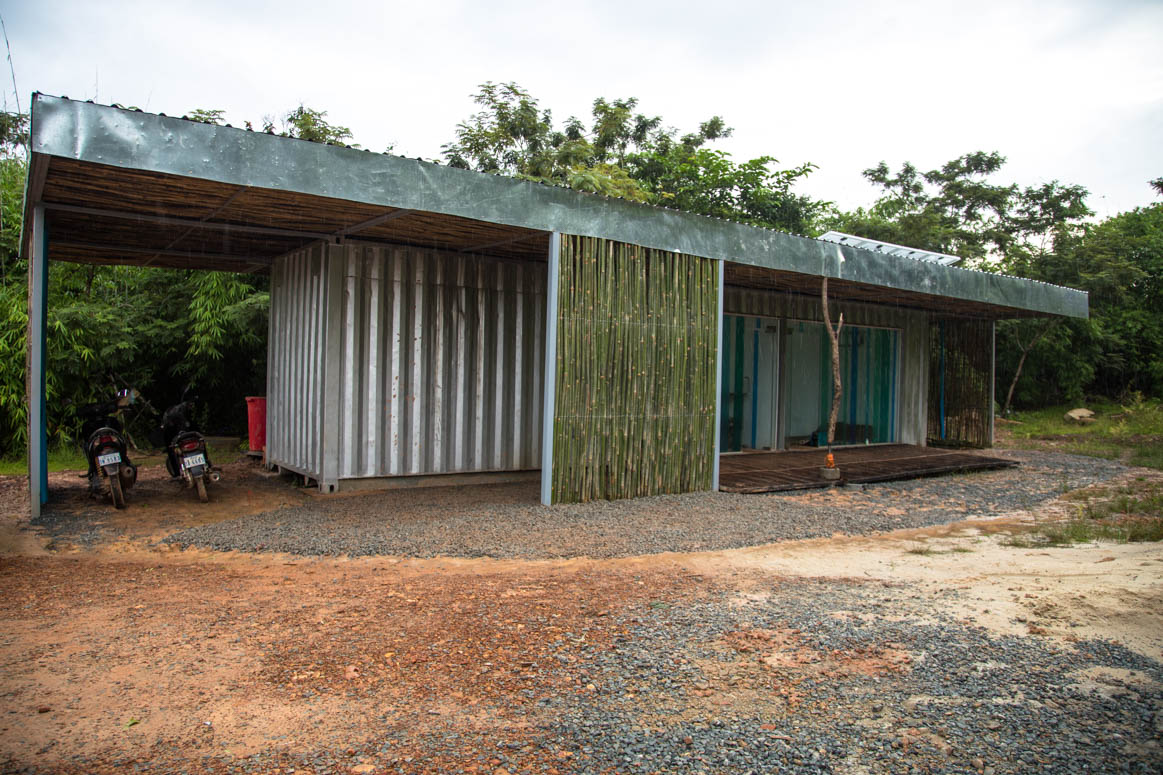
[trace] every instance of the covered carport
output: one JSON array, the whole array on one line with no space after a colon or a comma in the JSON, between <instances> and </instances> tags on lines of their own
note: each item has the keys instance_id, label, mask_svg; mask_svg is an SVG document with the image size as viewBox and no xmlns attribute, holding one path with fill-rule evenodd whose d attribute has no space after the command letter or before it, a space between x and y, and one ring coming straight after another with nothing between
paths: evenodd
<instances>
[{"instance_id":1,"label":"covered carport","mask_svg":"<svg viewBox=\"0 0 1163 775\"><path fill-rule=\"evenodd\" d=\"M305 411L320 436L301 464L329 490L342 479L346 448L353 478L453 470L471 456L465 443L486 444L471 412L455 421L456 401L437 401L411 412L409 445L443 441L451 424L470 429L441 464L379 453L396 433L385 415L349 432L377 407L344 399L372 384L370 371L349 382L373 339L359 299L372 299L391 282L422 285L416 267L438 264L454 274L471 257L474 271L499 265L521 267L537 301L503 323L506 346L520 341L522 390L497 381L487 395L493 402L492 446L509 406L521 408L522 455L493 455L505 469L540 467L542 502L569 500L572 478L601 474L613 483L597 498L718 488L722 314L770 314L776 297L810 305L826 276L835 301L894 307L929 319L944 315L982 323L1027 314L1087 315L1085 292L917 261L711 218L399 157L37 94L31 107L30 158L22 249L30 265L29 461L32 513L47 499L44 367L47 280L52 260L246 272L288 271L287 318L281 318L272 297L272 336L290 366L321 353L302 373L324 388ZM472 352L483 366L457 375L465 384L505 374L493 346L460 349L463 329L414 315L409 321L415 336L436 336L440 356L413 368L412 391L440 389L460 354ZM587 398L608 379L603 367L576 369L595 335L608 336L607 326L640 332L615 367L624 375L635 405L597 407ZM420 307L466 314L468 292L413 295ZM642 291L613 318L603 304L620 291L619 277ZM644 460L683 469L674 481L663 481L670 472L635 472ZM662 383L679 404L665 405L642 387ZM664 353L653 337L684 328ZM695 440L676 458L664 444ZM334 322L295 327L317 312ZM625 358L648 356L652 365L641 370ZM610 450L605 461L586 458L597 447ZM283 386L289 397L304 394L298 382ZM384 381L376 381L376 403L388 396ZM286 422L299 422L298 409L284 407ZM499 269L497 292L512 291ZM510 311L485 300L478 310ZM482 454L470 470L489 470ZM300 428L284 423L279 433L296 434ZM486 282L457 287L488 290Z\"/></svg>"},{"instance_id":2,"label":"covered carport","mask_svg":"<svg viewBox=\"0 0 1163 775\"><path fill-rule=\"evenodd\" d=\"M549 231L417 209L433 201L424 191L427 163L37 94L32 107L31 156L22 251L30 260L29 461L32 512L36 515L47 497L44 348L48 273L53 261L269 274L276 259L312 245L405 246L437 252L540 266L544 274L549 252ZM368 166L367 161L390 161L392 174ZM482 176L458 173L467 184Z\"/></svg>"}]
</instances>

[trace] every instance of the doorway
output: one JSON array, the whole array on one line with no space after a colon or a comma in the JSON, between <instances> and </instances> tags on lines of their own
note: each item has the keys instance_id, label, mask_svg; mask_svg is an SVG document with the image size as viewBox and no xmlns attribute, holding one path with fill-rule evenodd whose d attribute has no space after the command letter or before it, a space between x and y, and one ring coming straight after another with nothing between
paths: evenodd
<instances>
[{"instance_id":1,"label":"doorway","mask_svg":"<svg viewBox=\"0 0 1163 775\"><path fill-rule=\"evenodd\" d=\"M727 315L724 319L723 344L723 371L721 401L720 451L772 450L778 447L778 400L780 337L780 320L749 316Z\"/></svg>"},{"instance_id":2,"label":"doorway","mask_svg":"<svg viewBox=\"0 0 1163 775\"><path fill-rule=\"evenodd\" d=\"M841 400L835 435L835 444L891 443L897 440L897 404L899 372L900 331L896 329L844 325L840 335ZM785 431L782 441L785 448L826 446L827 425L833 396L830 342L823 323L804 321L785 321L783 400L782 410Z\"/></svg>"}]
</instances>

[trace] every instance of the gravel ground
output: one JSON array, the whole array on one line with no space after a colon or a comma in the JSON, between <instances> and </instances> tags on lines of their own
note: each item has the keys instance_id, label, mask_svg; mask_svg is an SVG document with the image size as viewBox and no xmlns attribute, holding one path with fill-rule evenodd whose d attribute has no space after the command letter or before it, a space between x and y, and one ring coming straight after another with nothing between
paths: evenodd
<instances>
[{"instance_id":1,"label":"gravel ground","mask_svg":"<svg viewBox=\"0 0 1163 775\"><path fill-rule=\"evenodd\" d=\"M130 771L266 773L540 773L839 773L869 775L885 773L1157 773L1163 760L1163 665L1104 640L1062 645L1037 637L997 637L974 625L933 614L933 600L887 584L759 578L746 597L727 589L657 601L609 619L605 626L621 635L598 647L572 631L560 633L547 650L571 644L569 666L553 660L522 662L528 682L509 702L476 710L512 719L507 730L483 736L451 717L435 727L368 716L371 740L349 749L318 749L299 755L265 752L243 758L205 754L197 764L163 764L171 754L181 762L181 750L155 746L148 762L127 758L107 763ZM588 691L564 690L548 678L565 670L589 682Z\"/></svg>"},{"instance_id":2,"label":"gravel ground","mask_svg":"<svg viewBox=\"0 0 1163 775\"><path fill-rule=\"evenodd\" d=\"M539 505L535 485L517 485L389 491L332 498L319 497L301 506L286 507L179 531L165 538L164 543L229 551L273 551L309 556L363 555L445 556L541 559L577 556L607 558L657 553L717 550L844 533L867 534L953 522L972 516L990 516L1024 510L1069 490L1104 481L1127 469L1120 464L1100 459L1053 453L996 450L991 453L1021 461L1019 468L787 494L750 495L706 493L549 507ZM41 526L53 531L55 516L42 517Z\"/></svg>"},{"instance_id":3,"label":"gravel ground","mask_svg":"<svg viewBox=\"0 0 1163 775\"><path fill-rule=\"evenodd\" d=\"M600 655L601 687L588 703L548 702L561 719L549 732L559 741L585 739L586 770L633 772L990 772L1160 772L1163 761L1163 666L1109 642L1090 641L1063 648L1033 637L995 637L980 628L929 615L930 600L910 603L906 593L874 585L847 586L831 582L781 582L766 601L736 607L721 599L657 610L642 618L622 647ZM1097 670L1107 678L1089 686L1079 679L1081 670ZM923 617L933 622L899 621L903 616Z\"/></svg>"}]
</instances>

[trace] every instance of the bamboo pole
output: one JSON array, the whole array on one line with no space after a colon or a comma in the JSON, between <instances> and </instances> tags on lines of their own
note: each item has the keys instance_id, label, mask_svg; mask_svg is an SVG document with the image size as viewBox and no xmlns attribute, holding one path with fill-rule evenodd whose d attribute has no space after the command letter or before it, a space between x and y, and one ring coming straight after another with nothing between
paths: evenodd
<instances>
[{"instance_id":1,"label":"bamboo pole","mask_svg":"<svg viewBox=\"0 0 1163 775\"><path fill-rule=\"evenodd\" d=\"M718 281L714 261L590 237L564 236L560 258L557 391L554 424L554 502L566 502L707 489L710 481L709 455L713 454L714 366Z\"/></svg>"}]
</instances>

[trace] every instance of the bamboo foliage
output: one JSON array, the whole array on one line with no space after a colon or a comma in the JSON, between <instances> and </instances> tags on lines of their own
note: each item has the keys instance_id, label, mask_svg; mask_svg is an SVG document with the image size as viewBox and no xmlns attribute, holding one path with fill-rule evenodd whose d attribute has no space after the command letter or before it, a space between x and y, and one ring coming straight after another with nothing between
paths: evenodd
<instances>
[{"instance_id":1,"label":"bamboo foliage","mask_svg":"<svg viewBox=\"0 0 1163 775\"><path fill-rule=\"evenodd\" d=\"M718 321L718 273L712 260L601 239L566 235L562 237L558 299L557 372L553 451L553 502L574 502L704 490L711 487L715 409L715 355Z\"/></svg>"}]
</instances>

